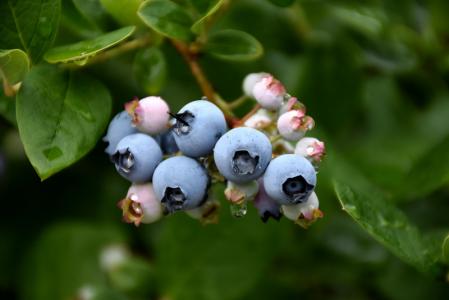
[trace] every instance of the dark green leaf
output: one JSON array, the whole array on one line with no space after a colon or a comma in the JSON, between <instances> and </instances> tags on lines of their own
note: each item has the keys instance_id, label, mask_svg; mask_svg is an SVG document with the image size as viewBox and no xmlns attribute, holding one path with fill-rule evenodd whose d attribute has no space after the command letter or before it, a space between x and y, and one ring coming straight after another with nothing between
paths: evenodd
<instances>
[{"instance_id":1,"label":"dark green leaf","mask_svg":"<svg viewBox=\"0 0 449 300\"><path fill-rule=\"evenodd\" d=\"M291 5L296 1L294 0L268 0L272 3L278 6L282 7L286 7Z\"/></svg>"},{"instance_id":2,"label":"dark green leaf","mask_svg":"<svg viewBox=\"0 0 449 300\"><path fill-rule=\"evenodd\" d=\"M47 49L51 47L56 35L58 27L61 7L60 0L43 0L39 1L17 0L2 0L0 3L0 44L2 48L20 48L27 52L33 62L38 62Z\"/></svg>"},{"instance_id":3,"label":"dark green leaf","mask_svg":"<svg viewBox=\"0 0 449 300\"><path fill-rule=\"evenodd\" d=\"M422 271L435 274L437 267L436 263L440 258L432 256L433 250L428 247L419 231L398 208L394 207L385 196L374 190L364 190L356 189L342 182L336 181L334 185L336 192L344 211L346 212L372 236L386 247L401 259Z\"/></svg>"},{"instance_id":4,"label":"dark green leaf","mask_svg":"<svg viewBox=\"0 0 449 300\"><path fill-rule=\"evenodd\" d=\"M41 178L43 180L75 162L87 153L96 143L107 124L111 108L111 97L108 91L100 82L89 76L77 73L72 73L48 66L34 67L23 82L17 98L17 121L20 134L27 156Z\"/></svg>"},{"instance_id":5,"label":"dark green leaf","mask_svg":"<svg viewBox=\"0 0 449 300\"><path fill-rule=\"evenodd\" d=\"M157 32L168 37L181 40L189 40L192 36L190 29L193 23L192 19L183 7L169 0L148 0L141 5L138 12L139 17L143 20L143 22Z\"/></svg>"},{"instance_id":6,"label":"dark green leaf","mask_svg":"<svg viewBox=\"0 0 449 300\"><path fill-rule=\"evenodd\" d=\"M65 63L70 62L77 62L83 64L90 58L94 56L98 53L116 45L126 39L134 32L135 28L133 25L128 27L125 27L89 40L82 41L74 44L61 46L50 49L44 56L45 60L51 63L57 63L61 62Z\"/></svg>"},{"instance_id":7,"label":"dark green leaf","mask_svg":"<svg viewBox=\"0 0 449 300\"><path fill-rule=\"evenodd\" d=\"M198 34L201 30L201 28L204 22L212 15L223 5L225 1L223 0L207 0L205 1L198 1L200 2L204 2L203 6L204 6L205 10L201 12L201 17L193 24L192 28L191 28L193 32ZM197 1L196 1L192 0L192 2L199 2Z\"/></svg>"},{"instance_id":8,"label":"dark green leaf","mask_svg":"<svg viewBox=\"0 0 449 300\"><path fill-rule=\"evenodd\" d=\"M429 151L420 159L415 163L406 177L406 179L403 183L398 194L399 197L416 198L427 194L449 183L449 135Z\"/></svg>"},{"instance_id":9,"label":"dark green leaf","mask_svg":"<svg viewBox=\"0 0 449 300\"><path fill-rule=\"evenodd\" d=\"M133 70L137 80L144 89L146 93L151 94L158 94L165 82L167 75L167 67L165 58L163 52L158 49L159 48L154 47L145 49L137 53L133 65Z\"/></svg>"},{"instance_id":10,"label":"dark green leaf","mask_svg":"<svg viewBox=\"0 0 449 300\"><path fill-rule=\"evenodd\" d=\"M237 30L227 29L211 34L205 48L206 52L220 59L236 61L245 61L259 58L263 53L263 48L259 41L251 35L245 32Z\"/></svg>"},{"instance_id":11,"label":"dark green leaf","mask_svg":"<svg viewBox=\"0 0 449 300\"><path fill-rule=\"evenodd\" d=\"M27 262L23 267L21 281L21 298L31 300L50 300L75 299L82 288L92 289L95 293L95 286L103 286L107 284L106 277L102 272L100 264L100 254L102 250L111 245L124 243L125 239L122 233L114 228L101 226L97 224L69 223L62 223L49 228L39 239L34 247L30 249ZM117 299L116 298L103 298L98 299Z\"/></svg>"},{"instance_id":12,"label":"dark green leaf","mask_svg":"<svg viewBox=\"0 0 449 300\"><path fill-rule=\"evenodd\" d=\"M120 24L127 25L138 25L142 24L141 20L137 17L137 11L139 7L143 0L119 0L121 1L113 0L99 0L108 13L112 15Z\"/></svg>"},{"instance_id":13,"label":"dark green leaf","mask_svg":"<svg viewBox=\"0 0 449 300\"><path fill-rule=\"evenodd\" d=\"M78 9L74 4L73 1L67 0L69 1L62 1L61 20L61 27L69 29L72 32L84 38L91 38L100 35L102 31L93 21L85 17Z\"/></svg>"},{"instance_id":14,"label":"dark green leaf","mask_svg":"<svg viewBox=\"0 0 449 300\"><path fill-rule=\"evenodd\" d=\"M6 82L7 85L13 85L23 80L23 79L29 70L29 60L27 54L21 50L17 49L12 49L10 50L0 50L0 79Z\"/></svg>"},{"instance_id":15,"label":"dark green leaf","mask_svg":"<svg viewBox=\"0 0 449 300\"><path fill-rule=\"evenodd\" d=\"M74 5L83 16L92 23L98 26L103 29L105 29L108 27L109 17L100 2L100 0L61 0L64 1L72 1Z\"/></svg>"}]
</instances>

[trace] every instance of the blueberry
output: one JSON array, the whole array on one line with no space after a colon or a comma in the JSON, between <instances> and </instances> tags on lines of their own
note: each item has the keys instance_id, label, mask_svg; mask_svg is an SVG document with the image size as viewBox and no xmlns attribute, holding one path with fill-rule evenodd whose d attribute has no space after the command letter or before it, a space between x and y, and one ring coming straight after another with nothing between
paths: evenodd
<instances>
[{"instance_id":1,"label":"blueberry","mask_svg":"<svg viewBox=\"0 0 449 300\"><path fill-rule=\"evenodd\" d=\"M176 122L173 127L174 136L176 143L179 148L186 156L195 157L205 156L211 153L217 140L226 132L227 128L225 117L219 108L211 102L204 100L198 100L189 103L180 110L178 114L174 115Z\"/></svg>"},{"instance_id":2,"label":"blueberry","mask_svg":"<svg viewBox=\"0 0 449 300\"><path fill-rule=\"evenodd\" d=\"M132 119L126 111L122 111L115 116L110 123L108 128L107 133L103 140L109 144L105 150L105 151L109 156L113 155L118 144L121 139L128 135L139 132L132 124Z\"/></svg>"},{"instance_id":3,"label":"blueberry","mask_svg":"<svg viewBox=\"0 0 449 300\"><path fill-rule=\"evenodd\" d=\"M179 149L176 143L173 130L170 130L160 135L160 145L164 154L171 154L175 153L179 151Z\"/></svg>"},{"instance_id":4,"label":"blueberry","mask_svg":"<svg viewBox=\"0 0 449 300\"><path fill-rule=\"evenodd\" d=\"M162 152L156 141L151 137L142 133L136 133L127 136L118 143L115 153L112 155L112 159L115 164L115 166L120 175L132 182L140 183L150 181L153 175L153 173L156 167L162 160Z\"/></svg>"},{"instance_id":5,"label":"blueberry","mask_svg":"<svg viewBox=\"0 0 449 300\"><path fill-rule=\"evenodd\" d=\"M209 184L209 178L205 169L200 163L193 159L185 156L176 156L167 159L159 164L154 173L153 180L153 185L156 196L163 206L167 213L171 213L180 210L192 209L200 206L207 198L207 191Z\"/></svg>"},{"instance_id":6,"label":"blueberry","mask_svg":"<svg viewBox=\"0 0 449 300\"><path fill-rule=\"evenodd\" d=\"M301 156L292 154L286 154L277 157L271 161L267 168L263 178L264 182L264 186L267 193L272 199L283 205L291 205L305 202L313 191L316 184L316 173L314 168L310 162L305 158Z\"/></svg>"},{"instance_id":7,"label":"blueberry","mask_svg":"<svg viewBox=\"0 0 449 300\"><path fill-rule=\"evenodd\" d=\"M262 176L272 157L272 147L270 141L266 135L256 129L244 127L240 127L231 130L222 136L218 141L214 149L214 158L216 166L222 175L227 179L233 182L240 183L244 183L258 178Z\"/></svg>"}]
</instances>

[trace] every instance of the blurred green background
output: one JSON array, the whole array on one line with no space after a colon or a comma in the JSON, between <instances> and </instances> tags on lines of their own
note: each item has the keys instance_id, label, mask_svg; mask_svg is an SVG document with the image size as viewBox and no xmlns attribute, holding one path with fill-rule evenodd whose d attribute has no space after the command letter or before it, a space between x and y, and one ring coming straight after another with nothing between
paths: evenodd
<instances>
[{"instance_id":1,"label":"blurred green background","mask_svg":"<svg viewBox=\"0 0 449 300\"><path fill-rule=\"evenodd\" d=\"M240 97L242 80L247 73L264 71L272 73L284 83L290 93L304 102L318 125L309 135L326 141L328 155L320 170L317 192L325 216L306 231L284 219L263 224L252 207L245 218L235 219L230 216L228 204L222 201L220 224L204 226L180 212L154 224L135 227L123 223L116 202L125 196L129 183L117 175L103 151L105 146L100 140L95 149L74 165L41 183L25 156L17 130L5 117L0 120L0 191L2 214L0 221L0 298L29 300L78 299L394 299L449 299L449 287L443 275L432 276L421 272L399 259L362 229L341 207L333 189L333 179L360 186L366 183L384 193L427 236L443 236L448 232L449 192L448 186L449 156L449 0L300 0L296 1L234 0L218 17L211 30L230 28L246 31L258 39L264 47L264 55L259 59L247 62L228 62L205 55L199 59L215 89L228 101ZM94 75L108 87L114 98L113 113L120 111L124 102L147 93L133 72L134 51L109 61L87 67L82 71ZM159 94L168 101L173 111L202 94L184 61L169 42L159 46L165 57L167 72ZM68 1L63 1L63 14L56 45L81 40L84 34L74 29L64 11ZM101 30L112 30L120 26L98 5L93 19ZM111 269L102 267L101 258L112 245L113 253L123 254L125 263ZM2 114L8 116L6 102L0 102ZM223 187L218 186L216 191L219 196Z\"/></svg>"}]
</instances>

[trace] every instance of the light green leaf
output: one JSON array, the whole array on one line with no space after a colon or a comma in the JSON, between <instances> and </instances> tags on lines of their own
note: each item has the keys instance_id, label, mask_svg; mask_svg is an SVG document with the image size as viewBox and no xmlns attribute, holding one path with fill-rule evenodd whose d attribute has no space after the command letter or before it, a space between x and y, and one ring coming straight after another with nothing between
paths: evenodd
<instances>
[{"instance_id":1,"label":"light green leaf","mask_svg":"<svg viewBox=\"0 0 449 300\"><path fill-rule=\"evenodd\" d=\"M19 49L13 49L9 50L0 50L0 79L4 81L4 84L9 85L13 85L23 80L23 79L29 70L30 64L28 57L26 53Z\"/></svg>"},{"instance_id":2,"label":"light green leaf","mask_svg":"<svg viewBox=\"0 0 449 300\"><path fill-rule=\"evenodd\" d=\"M126 240L122 232L113 227L107 227L96 224L78 223L61 223L47 229L28 253L28 257L21 271L20 284L21 299L34 300L49 300L76 299L81 288L91 289L94 295L105 295L105 292L98 288L107 284L107 278L102 271L100 263L100 255L102 250L111 245L124 244ZM110 298L101 297L93 299L123 299L118 297Z\"/></svg>"},{"instance_id":3,"label":"light green leaf","mask_svg":"<svg viewBox=\"0 0 449 300\"><path fill-rule=\"evenodd\" d=\"M227 29L211 34L205 47L205 51L211 55L224 60L241 61L246 61L259 58L263 53L263 48L260 42L250 34L239 30Z\"/></svg>"},{"instance_id":4,"label":"light green leaf","mask_svg":"<svg viewBox=\"0 0 449 300\"><path fill-rule=\"evenodd\" d=\"M119 1L115 0L99 0L108 13L112 15L120 24L125 25L141 25L142 21L137 17L137 11L143 0L121 0Z\"/></svg>"},{"instance_id":5,"label":"light green leaf","mask_svg":"<svg viewBox=\"0 0 449 300\"><path fill-rule=\"evenodd\" d=\"M145 24L157 32L163 35L174 39L185 40L190 40L192 36L190 29L193 22L190 16L183 7L169 0L149 0L142 3L138 11L138 14Z\"/></svg>"},{"instance_id":6,"label":"light green leaf","mask_svg":"<svg viewBox=\"0 0 449 300\"><path fill-rule=\"evenodd\" d=\"M56 47L49 50L44 57L47 62L52 63L63 63L72 62L85 63L90 58L94 56L98 53L114 46L126 39L134 32L135 28L134 26L129 26L108 33L92 39L83 41L73 44Z\"/></svg>"},{"instance_id":7,"label":"light green leaf","mask_svg":"<svg viewBox=\"0 0 449 300\"><path fill-rule=\"evenodd\" d=\"M0 3L0 43L1 47L10 49L19 48L27 52L33 62L38 62L47 49L51 47L55 38L57 31L59 22L61 5L59 0L43 0L39 1L17 0L2 0Z\"/></svg>"},{"instance_id":8,"label":"light green leaf","mask_svg":"<svg viewBox=\"0 0 449 300\"><path fill-rule=\"evenodd\" d=\"M24 81L17 97L17 119L19 131L28 158L42 180L50 176L77 161L89 151L96 143L107 124L111 109L111 97L107 89L99 82L90 76L79 73L70 73L51 66L40 66L32 69Z\"/></svg>"},{"instance_id":9,"label":"light green leaf","mask_svg":"<svg viewBox=\"0 0 449 300\"><path fill-rule=\"evenodd\" d=\"M201 30L201 27L206 20L212 15L216 12L217 12L220 7L224 4L224 0L209 0L205 1L201 1L201 2L205 2L206 6L206 8L204 12L202 12L202 16L192 25L191 29L194 33L198 34ZM195 2L197 1L192 1Z\"/></svg>"},{"instance_id":10,"label":"light green leaf","mask_svg":"<svg viewBox=\"0 0 449 300\"><path fill-rule=\"evenodd\" d=\"M144 89L146 93L151 94L158 94L165 82L167 75L167 66L165 58L163 52L158 48L154 47L142 50L136 54L133 65L133 70L137 80Z\"/></svg>"},{"instance_id":11,"label":"light green leaf","mask_svg":"<svg viewBox=\"0 0 449 300\"><path fill-rule=\"evenodd\" d=\"M364 190L354 188L342 182L336 181L334 185L336 193L344 211L346 212L374 238L400 258L423 272L435 274L438 270L437 262L439 258L432 255L434 249L426 243L419 231L398 208L394 207L386 197L375 190L368 189Z\"/></svg>"},{"instance_id":12,"label":"light green leaf","mask_svg":"<svg viewBox=\"0 0 449 300\"><path fill-rule=\"evenodd\" d=\"M268 0L275 5L282 7L287 7L291 5L296 1L294 0Z\"/></svg>"},{"instance_id":13,"label":"light green leaf","mask_svg":"<svg viewBox=\"0 0 449 300\"><path fill-rule=\"evenodd\" d=\"M441 141L441 142L431 149L420 159L415 163L409 172L398 193L398 197L415 198L425 195L449 183L449 150L449 135Z\"/></svg>"}]
</instances>

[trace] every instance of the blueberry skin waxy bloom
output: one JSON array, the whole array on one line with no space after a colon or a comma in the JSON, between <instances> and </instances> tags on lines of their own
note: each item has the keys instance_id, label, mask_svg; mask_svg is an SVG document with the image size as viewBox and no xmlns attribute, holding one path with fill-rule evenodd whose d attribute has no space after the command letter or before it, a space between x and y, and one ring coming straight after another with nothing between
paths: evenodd
<instances>
[{"instance_id":1,"label":"blueberry skin waxy bloom","mask_svg":"<svg viewBox=\"0 0 449 300\"><path fill-rule=\"evenodd\" d=\"M211 153L217 140L226 132L227 128L225 117L222 112L217 106L206 100L198 100L189 103L183 107L175 117L176 118L176 122L173 127L174 138L178 147L186 156L195 157L205 156Z\"/></svg>"},{"instance_id":2,"label":"blueberry skin waxy bloom","mask_svg":"<svg viewBox=\"0 0 449 300\"><path fill-rule=\"evenodd\" d=\"M201 205L207 199L207 191L209 184L209 178L206 170L200 163L193 159L185 156L175 156L167 159L161 162L154 172L153 181L153 187L157 198L162 204L167 212L170 213L180 210L192 209Z\"/></svg>"},{"instance_id":3,"label":"blueberry skin waxy bloom","mask_svg":"<svg viewBox=\"0 0 449 300\"><path fill-rule=\"evenodd\" d=\"M157 142L151 137L142 133L134 133L136 134L129 135L122 139L118 144L115 152L112 157L112 159L119 174L131 182L140 183L150 181L153 175L153 173L157 165L161 162L163 154Z\"/></svg>"},{"instance_id":4,"label":"blueberry skin waxy bloom","mask_svg":"<svg viewBox=\"0 0 449 300\"><path fill-rule=\"evenodd\" d=\"M109 143L105 151L109 156L113 155L118 144L120 140L128 135L139 132L132 124L132 119L126 111L122 111L115 116L110 123L108 128L107 133L103 140L104 141Z\"/></svg>"},{"instance_id":5,"label":"blueberry skin waxy bloom","mask_svg":"<svg viewBox=\"0 0 449 300\"><path fill-rule=\"evenodd\" d=\"M315 170L311 163L305 158L301 156L293 154L284 154L272 160L267 168L263 178L265 190L270 197L282 205L291 205L305 202L313 191L317 180Z\"/></svg>"},{"instance_id":6,"label":"blueberry skin waxy bloom","mask_svg":"<svg viewBox=\"0 0 449 300\"><path fill-rule=\"evenodd\" d=\"M214 151L214 160L217 167L221 174L227 179L236 183L243 183L255 180L262 176L272 157L272 147L270 141L266 135L256 129L244 127L239 127L231 130L221 137L215 146Z\"/></svg>"}]
</instances>

